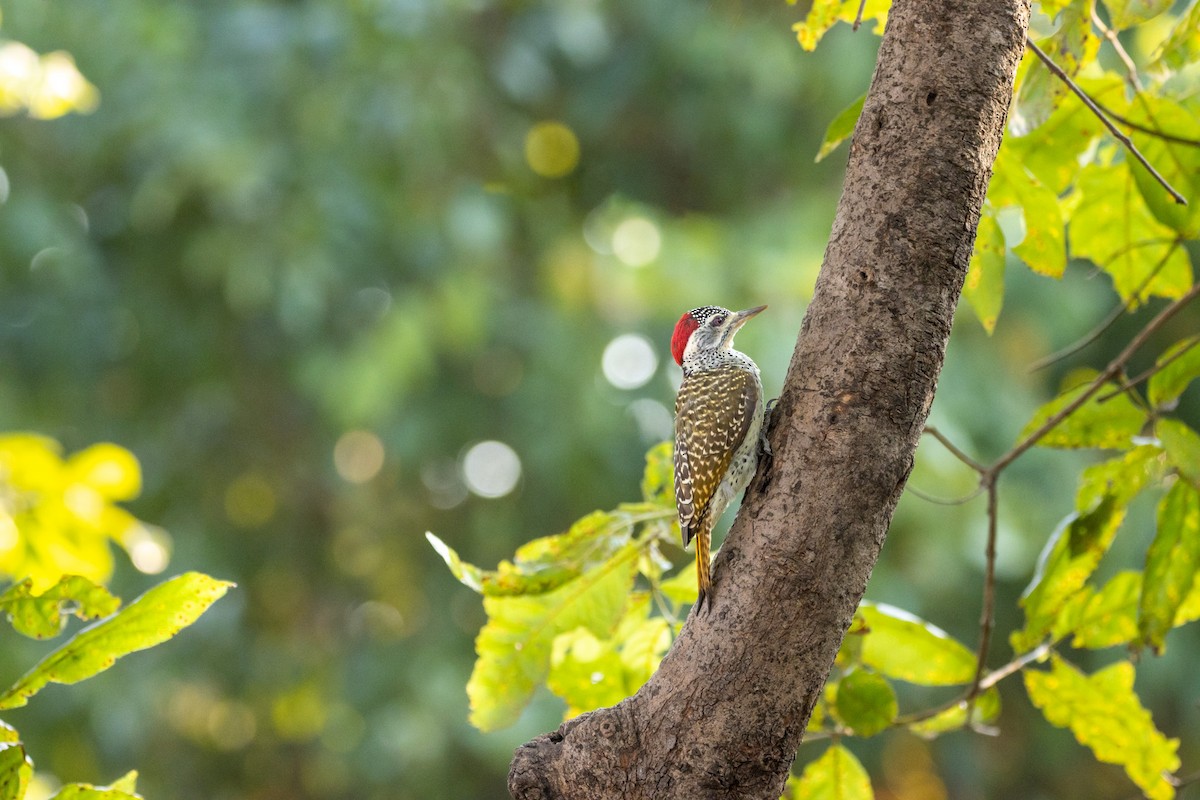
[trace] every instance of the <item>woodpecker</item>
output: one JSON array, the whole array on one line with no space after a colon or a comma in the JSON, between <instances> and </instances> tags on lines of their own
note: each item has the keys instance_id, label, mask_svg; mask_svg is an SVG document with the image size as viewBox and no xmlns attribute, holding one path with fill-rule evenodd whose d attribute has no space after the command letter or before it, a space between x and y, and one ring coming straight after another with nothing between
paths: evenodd
<instances>
[{"instance_id":1,"label":"woodpecker","mask_svg":"<svg viewBox=\"0 0 1200 800\"><path fill-rule=\"evenodd\" d=\"M683 380L676 399L674 462L676 502L684 547L695 537L699 609L711 608L710 551L712 529L733 498L747 487L757 468L764 415L763 391L759 371L753 359L732 348L735 333L750 319L765 309L766 305L736 312L713 305L684 312L675 327L671 345L674 358L683 370Z\"/></svg>"}]
</instances>

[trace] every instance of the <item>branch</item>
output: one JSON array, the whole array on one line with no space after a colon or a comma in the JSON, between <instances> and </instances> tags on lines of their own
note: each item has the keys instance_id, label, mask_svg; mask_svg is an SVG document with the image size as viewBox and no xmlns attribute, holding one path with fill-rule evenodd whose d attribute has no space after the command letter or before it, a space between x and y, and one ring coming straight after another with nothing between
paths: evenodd
<instances>
[{"instance_id":1,"label":"branch","mask_svg":"<svg viewBox=\"0 0 1200 800\"><path fill-rule=\"evenodd\" d=\"M1043 51L1031 39L1027 37L1026 44L1038 56L1051 72L1068 86L1100 120L1110 132L1143 166L1164 188L1179 205L1187 205L1187 201L1144 157L1126 134L1119 130L1090 97Z\"/></svg>"},{"instance_id":2,"label":"branch","mask_svg":"<svg viewBox=\"0 0 1200 800\"><path fill-rule=\"evenodd\" d=\"M1015 446L989 467L989 471L993 476L1034 445L1051 430L1090 399L1103 385L1120 373L1124 366L1133 355L1151 336L1177 313L1200 294L1200 283L1197 283L1184 295L1162 310L1088 386L1085 391Z\"/></svg>"},{"instance_id":3,"label":"branch","mask_svg":"<svg viewBox=\"0 0 1200 800\"><path fill-rule=\"evenodd\" d=\"M1192 337L1189 343L1166 359L1156 364L1135 377L1130 379L1108 393L1097 398L1097 403L1103 403L1118 395L1129 391L1136 386L1164 369L1176 360L1184 355L1200 343L1200 335Z\"/></svg>"}]
</instances>

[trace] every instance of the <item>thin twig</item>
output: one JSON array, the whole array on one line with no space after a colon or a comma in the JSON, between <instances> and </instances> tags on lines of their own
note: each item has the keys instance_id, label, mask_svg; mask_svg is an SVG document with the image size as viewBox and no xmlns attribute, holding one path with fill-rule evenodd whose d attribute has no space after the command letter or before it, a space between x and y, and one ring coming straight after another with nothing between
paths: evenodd
<instances>
[{"instance_id":1,"label":"thin twig","mask_svg":"<svg viewBox=\"0 0 1200 800\"><path fill-rule=\"evenodd\" d=\"M852 27L852 31L857 31L861 25L867 0L861 0Z\"/></svg>"},{"instance_id":2,"label":"thin twig","mask_svg":"<svg viewBox=\"0 0 1200 800\"><path fill-rule=\"evenodd\" d=\"M982 486L978 486L970 493L958 498L939 498L926 493L908 484L906 491L910 492L920 499L937 505L950 506L957 506L966 504L984 492Z\"/></svg>"},{"instance_id":3,"label":"thin twig","mask_svg":"<svg viewBox=\"0 0 1200 800\"><path fill-rule=\"evenodd\" d=\"M989 673L979 682L979 694L991 688L1004 679L1019 671L1029 664L1042 659L1053 649L1053 643L1047 640L1037 647ZM963 693L940 705L899 716L895 720L894 725L907 725L924 721L967 702L969 698Z\"/></svg>"},{"instance_id":4,"label":"thin twig","mask_svg":"<svg viewBox=\"0 0 1200 800\"><path fill-rule=\"evenodd\" d=\"M986 468L966 454L937 429L929 425L925 425L923 432L933 437L940 443L953 455L963 463L975 471L981 474L986 471Z\"/></svg>"},{"instance_id":5,"label":"thin twig","mask_svg":"<svg viewBox=\"0 0 1200 800\"><path fill-rule=\"evenodd\" d=\"M1093 5L1091 9L1091 16L1093 24L1098 28L1109 42L1125 66L1132 86L1136 91L1141 92L1143 88L1140 81L1135 64L1119 40L1115 32L1104 24Z\"/></svg>"},{"instance_id":6,"label":"thin twig","mask_svg":"<svg viewBox=\"0 0 1200 800\"><path fill-rule=\"evenodd\" d=\"M989 473L984 477L987 493L987 513L988 523L985 568L985 581L980 626L980 638L975 675L966 695L967 705L967 719L970 720L976 698L981 691L981 685L986 669L987 656L994 625L996 544L998 520L996 473Z\"/></svg>"},{"instance_id":7,"label":"thin twig","mask_svg":"<svg viewBox=\"0 0 1200 800\"><path fill-rule=\"evenodd\" d=\"M1190 342L1167 358L1148 369L1109 392L1097 398L1097 403L1103 403L1116 396L1126 392L1164 369L1173 362L1200 344L1200 335L1192 337Z\"/></svg>"},{"instance_id":8,"label":"thin twig","mask_svg":"<svg viewBox=\"0 0 1200 800\"><path fill-rule=\"evenodd\" d=\"M1145 326L1102 372L1070 403L1048 419L1037 429L1028 435L988 468L987 472L993 476L1034 445L1051 430L1090 399L1106 383L1119 373L1136 351L1160 328L1172 317L1200 294L1200 282L1192 286L1188 292L1165 308Z\"/></svg>"},{"instance_id":9,"label":"thin twig","mask_svg":"<svg viewBox=\"0 0 1200 800\"><path fill-rule=\"evenodd\" d=\"M1123 145L1164 188L1178 204L1187 205L1187 201L1144 157L1125 133L1121 132L1088 95L1043 51L1035 44L1031 38L1027 37L1027 44L1053 74L1065 83L1101 121L1115 138Z\"/></svg>"},{"instance_id":10,"label":"thin twig","mask_svg":"<svg viewBox=\"0 0 1200 800\"><path fill-rule=\"evenodd\" d=\"M1121 249L1111 257L1108 263L1138 247L1171 242L1172 245L1131 294L1129 301L1123 301L1113 308L1104 320L1083 337L1070 345L1037 361L1029 367L1029 372L1036 372L1070 356L1092 343L1111 327L1122 314L1132 309L1133 304L1149 286L1165 266L1170 257L1180 243L1179 239L1162 238L1139 241Z\"/></svg>"},{"instance_id":11,"label":"thin twig","mask_svg":"<svg viewBox=\"0 0 1200 800\"><path fill-rule=\"evenodd\" d=\"M1113 119L1128 127L1153 137L1170 142L1193 147L1200 147L1200 139L1186 137L1170 133L1135 122L1113 111L1099 101L1095 101L1097 106Z\"/></svg>"}]
</instances>

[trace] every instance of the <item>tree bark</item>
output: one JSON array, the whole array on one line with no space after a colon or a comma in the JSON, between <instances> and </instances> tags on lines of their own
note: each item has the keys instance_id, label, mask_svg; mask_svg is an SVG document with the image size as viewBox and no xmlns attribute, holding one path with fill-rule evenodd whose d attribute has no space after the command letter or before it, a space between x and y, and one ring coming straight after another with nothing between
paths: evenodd
<instances>
[{"instance_id":1,"label":"tree bark","mask_svg":"<svg viewBox=\"0 0 1200 800\"><path fill-rule=\"evenodd\" d=\"M580 716L518 748L510 769L509 790L519 800L626 798L778 798L818 697L882 546L929 409L972 249L981 208L1006 117L1029 17L1029 0L895 0L874 75L851 145L845 184L814 296L801 330L769 434L775 460L750 491L715 565L713 607L709 614L693 613L658 670L636 695L611 708Z\"/></svg>"}]
</instances>

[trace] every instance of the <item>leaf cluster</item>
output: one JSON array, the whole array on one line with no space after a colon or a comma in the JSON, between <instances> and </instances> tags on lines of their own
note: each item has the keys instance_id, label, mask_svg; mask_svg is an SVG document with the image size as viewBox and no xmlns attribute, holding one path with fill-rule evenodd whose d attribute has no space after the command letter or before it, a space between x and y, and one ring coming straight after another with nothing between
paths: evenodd
<instances>
[{"instance_id":1,"label":"leaf cluster","mask_svg":"<svg viewBox=\"0 0 1200 800\"><path fill-rule=\"evenodd\" d=\"M0 609L18 634L40 640L62 635L71 617L93 622L42 657L40 661L0 692L0 711L21 707L49 683L74 684L106 670L124 656L168 640L195 621L234 584L191 571L161 582L127 605L90 576L63 573L67 569L82 566L106 578L112 567L107 542L142 524L112 502L134 498L140 489L140 471L134 455L114 444L95 445L63 461L56 441L25 434L0 437L0 524L5 524L10 539L1 563L5 572L26 568L31 574L0 593ZM33 764L17 731L0 720L0 799L19 800L25 797L33 776ZM53 794L53 800L125 800L142 797L136 793L137 772L131 772L106 787L72 782Z\"/></svg>"}]
</instances>

